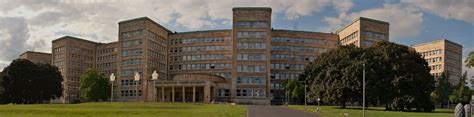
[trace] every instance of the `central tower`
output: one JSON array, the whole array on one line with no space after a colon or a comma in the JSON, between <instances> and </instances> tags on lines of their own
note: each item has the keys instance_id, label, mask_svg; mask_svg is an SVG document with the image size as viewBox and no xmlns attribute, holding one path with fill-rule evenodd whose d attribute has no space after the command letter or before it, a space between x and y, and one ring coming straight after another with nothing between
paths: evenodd
<instances>
[{"instance_id":1,"label":"central tower","mask_svg":"<svg viewBox=\"0 0 474 117\"><path fill-rule=\"evenodd\" d=\"M231 97L235 102L240 103L267 104L270 104L270 97L271 99L269 83L270 85L270 45L271 37L270 39L271 27L271 8L263 7L238 7L233 9L232 47L233 45L232 55L233 53L232 67L234 67L232 73L231 92L232 96Z\"/></svg>"}]
</instances>

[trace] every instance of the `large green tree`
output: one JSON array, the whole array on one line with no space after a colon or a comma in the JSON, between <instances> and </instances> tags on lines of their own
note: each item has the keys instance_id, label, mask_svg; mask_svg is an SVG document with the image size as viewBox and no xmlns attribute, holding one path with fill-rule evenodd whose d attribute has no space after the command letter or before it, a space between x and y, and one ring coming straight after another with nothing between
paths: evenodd
<instances>
[{"instance_id":1,"label":"large green tree","mask_svg":"<svg viewBox=\"0 0 474 117\"><path fill-rule=\"evenodd\" d=\"M55 67L49 64L35 64L25 59L16 59L8 66L3 70L0 76L1 80L1 84L4 90L1 95L2 103L18 103L25 104L36 103L40 103L54 99L59 98L62 94L62 87L61 83L62 81L62 77L57 67Z\"/></svg>"},{"instance_id":2,"label":"large green tree","mask_svg":"<svg viewBox=\"0 0 474 117\"><path fill-rule=\"evenodd\" d=\"M300 103L304 101L304 85L302 83L304 82L297 80L299 79L290 79L286 81L284 85L288 92L289 102L296 103Z\"/></svg>"},{"instance_id":3,"label":"large green tree","mask_svg":"<svg viewBox=\"0 0 474 117\"><path fill-rule=\"evenodd\" d=\"M388 42L378 42L367 48L359 48L352 46L342 46L327 52L320 55L318 59L308 65L305 70L303 77L307 77L310 84L310 88L311 98L316 98L320 97L325 102L332 102L340 104L343 109L347 102L362 102L362 78L363 64L365 64L366 72L367 103L374 105L385 105L387 110L395 110L412 111L413 107L417 111L432 111L434 107L431 100L430 95L434 88L434 80L429 71L428 63L422 58L420 54L406 46Z\"/></svg>"},{"instance_id":4,"label":"large green tree","mask_svg":"<svg viewBox=\"0 0 474 117\"><path fill-rule=\"evenodd\" d=\"M108 81L105 77L97 73L98 72L94 69L88 69L81 75L80 80L80 87L82 95L87 101L98 101L102 100L103 101L107 100L110 96L110 91L111 87Z\"/></svg>"},{"instance_id":5,"label":"large green tree","mask_svg":"<svg viewBox=\"0 0 474 117\"><path fill-rule=\"evenodd\" d=\"M468 56L466 60L465 61L467 67L469 68L474 67L474 51L471 51Z\"/></svg>"},{"instance_id":6,"label":"large green tree","mask_svg":"<svg viewBox=\"0 0 474 117\"><path fill-rule=\"evenodd\" d=\"M447 72L443 72L441 76L438 80L437 85L434 92L432 94L435 100L433 100L441 104L441 108L443 108L446 103L447 105L449 98L449 97L453 91L454 86L449 82L449 73Z\"/></svg>"},{"instance_id":7,"label":"large green tree","mask_svg":"<svg viewBox=\"0 0 474 117\"><path fill-rule=\"evenodd\" d=\"M458 84L457 84L455 89L451 95L449 96L449 100L454 103L457 103L468 104L470 100L472 93L472 92L467 85L466 87L467 82L466 84L465 80L467 79L467 72L464 72L464 73L460 79L459 80Z\"/></svg>"}]
</instances>

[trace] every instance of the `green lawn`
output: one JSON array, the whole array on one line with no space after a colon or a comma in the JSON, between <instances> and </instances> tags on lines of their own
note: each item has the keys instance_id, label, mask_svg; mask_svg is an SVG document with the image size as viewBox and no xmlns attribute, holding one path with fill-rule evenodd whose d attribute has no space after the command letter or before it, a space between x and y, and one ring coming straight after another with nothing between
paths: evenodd
<instances>
[{"instance_id":1,"label":"green lawn","mask_svg":"<svg viewBox=\"0 0 474 117\"><path fill-rule=\"evenodd\" d=\"M450 117L454 116L453 114L453 110L449 109L437 109L433 112L428 113L424 112L411 112L389 111L384 111L384 108L373 108L373 107L366 110L366 117ZM344 117L344 113L348 113L348 117L362 117L362 108L360 107L348 107L348 109L341 109L337 106L323 106L321 112L315 112L316 106L308 106L307 109L304 109L304 105L291 105L287 107L293 109L294 109L315 113L324 117Z\"/></svg>"},{"instance_id":2,"label":"green lawn","mask_svg":"<svg viewBox=\"0 0 474 117\"><path fill-rule=\"evenodd\" d=\"M191 103L155 103L147 102L143 103L137 102L121 102L109 103L103 102L105 103L93 103L71 104L44 104L22 105L0 105L0 117L39 117L41 116L46 117L68 116L66 117L75 116L89 116L112 117L145 117L149 116L160 117L244 117L246 112L246 106L225 104L213 104Z\"/></svg>"}]
</instances>

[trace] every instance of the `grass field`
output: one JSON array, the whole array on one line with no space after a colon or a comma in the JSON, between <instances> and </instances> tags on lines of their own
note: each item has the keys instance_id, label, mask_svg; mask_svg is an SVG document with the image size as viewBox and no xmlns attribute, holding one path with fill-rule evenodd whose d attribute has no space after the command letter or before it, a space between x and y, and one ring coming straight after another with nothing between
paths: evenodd
<instances>
[{"instance_id":1,"label":"grass field","mask_svg":"<svg viewBox=\"0 0 474 117\"><path fill-rule=\"evenodd\" d=\"M453 114L453 110L449 109L437 109L433 112L428 113L424 112L411 112L389 111L384 111L384 108L369 108L369 109L365 111L366 115L366 117L450 117L454 116ZM315 112L316 106L308 106L307 109L304 109L304 105L291 105L287 107L293 109L294 109L315 113L324 117L344 117L344 113L348 113L348 117L362 117L362 108L360 107L348 107L348 109L340 109L339 107L335 106L323 106L321 112Z\"/></svg>"},{"instance_id":2,"label":"grass field","mask_svg":"<svg viewBox=\"0 0 474 117\"><path fill-rule=\"evenodd\" d=\"M124 102L108 103L93 103L71 104L45 104L23 105L0 105L0 117L65 117L78 116L85 117L83 116L116 117L189 117L244 117L246 112L246 106L225 104L213 104L191 103L146 103L132 102L128 103Z\"/></svg>"}]
</instances>

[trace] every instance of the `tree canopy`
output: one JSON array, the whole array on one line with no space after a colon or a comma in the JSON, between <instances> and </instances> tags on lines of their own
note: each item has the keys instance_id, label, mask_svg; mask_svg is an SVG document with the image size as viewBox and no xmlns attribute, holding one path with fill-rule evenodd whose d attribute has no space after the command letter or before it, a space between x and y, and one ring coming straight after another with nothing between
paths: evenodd
<instances>
[{"instance_id":1,"label":"tree canopy","mask_svg":"<svg viewBox=\"0 0 474 117\"><path fill-rule=\"evenodd\" d=\"M80 88L83 98L84 98L88 101L97 101L101 100L103 101L107 100L110 96L111 85L109 84L108 79L101 75L97 73L98 72L94 69L88 69L81 75L80 80Z\"/></svg>"},{"instance_id":2,"label":"tree canopy","mask_svg":"<svg viewBox=\"0 0 474 117\"><path fill-rule=\"evenodd\" d=\"M468 86L466 86L467 83L465 82L467 78L467 72L464 72L464 73L461 78L460 78L458 83L455 88L455 89L449 97L449 100L454 103L457 103L468 104L470 101L472 93Z\"/></svg>"},{"instance_id":3,"label":"tree canopy","mask_svg":"<svg viewBox=\"0 0 474 117\"><path fill-rule=\"evenodd\" d=\"M23 104L40 103L54 99L59 98L62 94L63 89L61 83L63 79L57 67L53 66L49 64L35 64L25 59L16 59L8 66L4 69L0 75L1 83L3 89L3 93L1 95L1 99L2 103L16 103Z\"/></svg>"},{"instance_id":4,"label":"tree canopy","mask_svg":"<svg viewBox=\"0 0 474 117\"><path fill-rule=\"evenodd\" d=\"M474 67L474 51L471 51L468 56L466 60L465 61L467 67L469 68Z\"/></svg>"},{"instance_id":5,"label":"tree canopy","mask_svg":"<svg viewBox=\"0 0 474 117\"><path fill-rule=\"evenodd\" d=\"M308 76L308 81L310 85L310 98L320 98L325 102L332 102L340 104L342 108L345 108L345 103L354 102L362 103L362 82L363 64L365 64L366 72L366 81L367 103L373 105L385 105L387 110L394 110L413 111L410 109L414 108L418 111L431 111L435 108L432 104L430 95L434 88L434 80L429 71L430 70L426 61L421 56L421 55L408 47L389 42L378 42L367 48L360 48L353 46L341 46L320 55L318 59L308 65L302 77L306 78Z\"/></svg>"}]
</instances>

